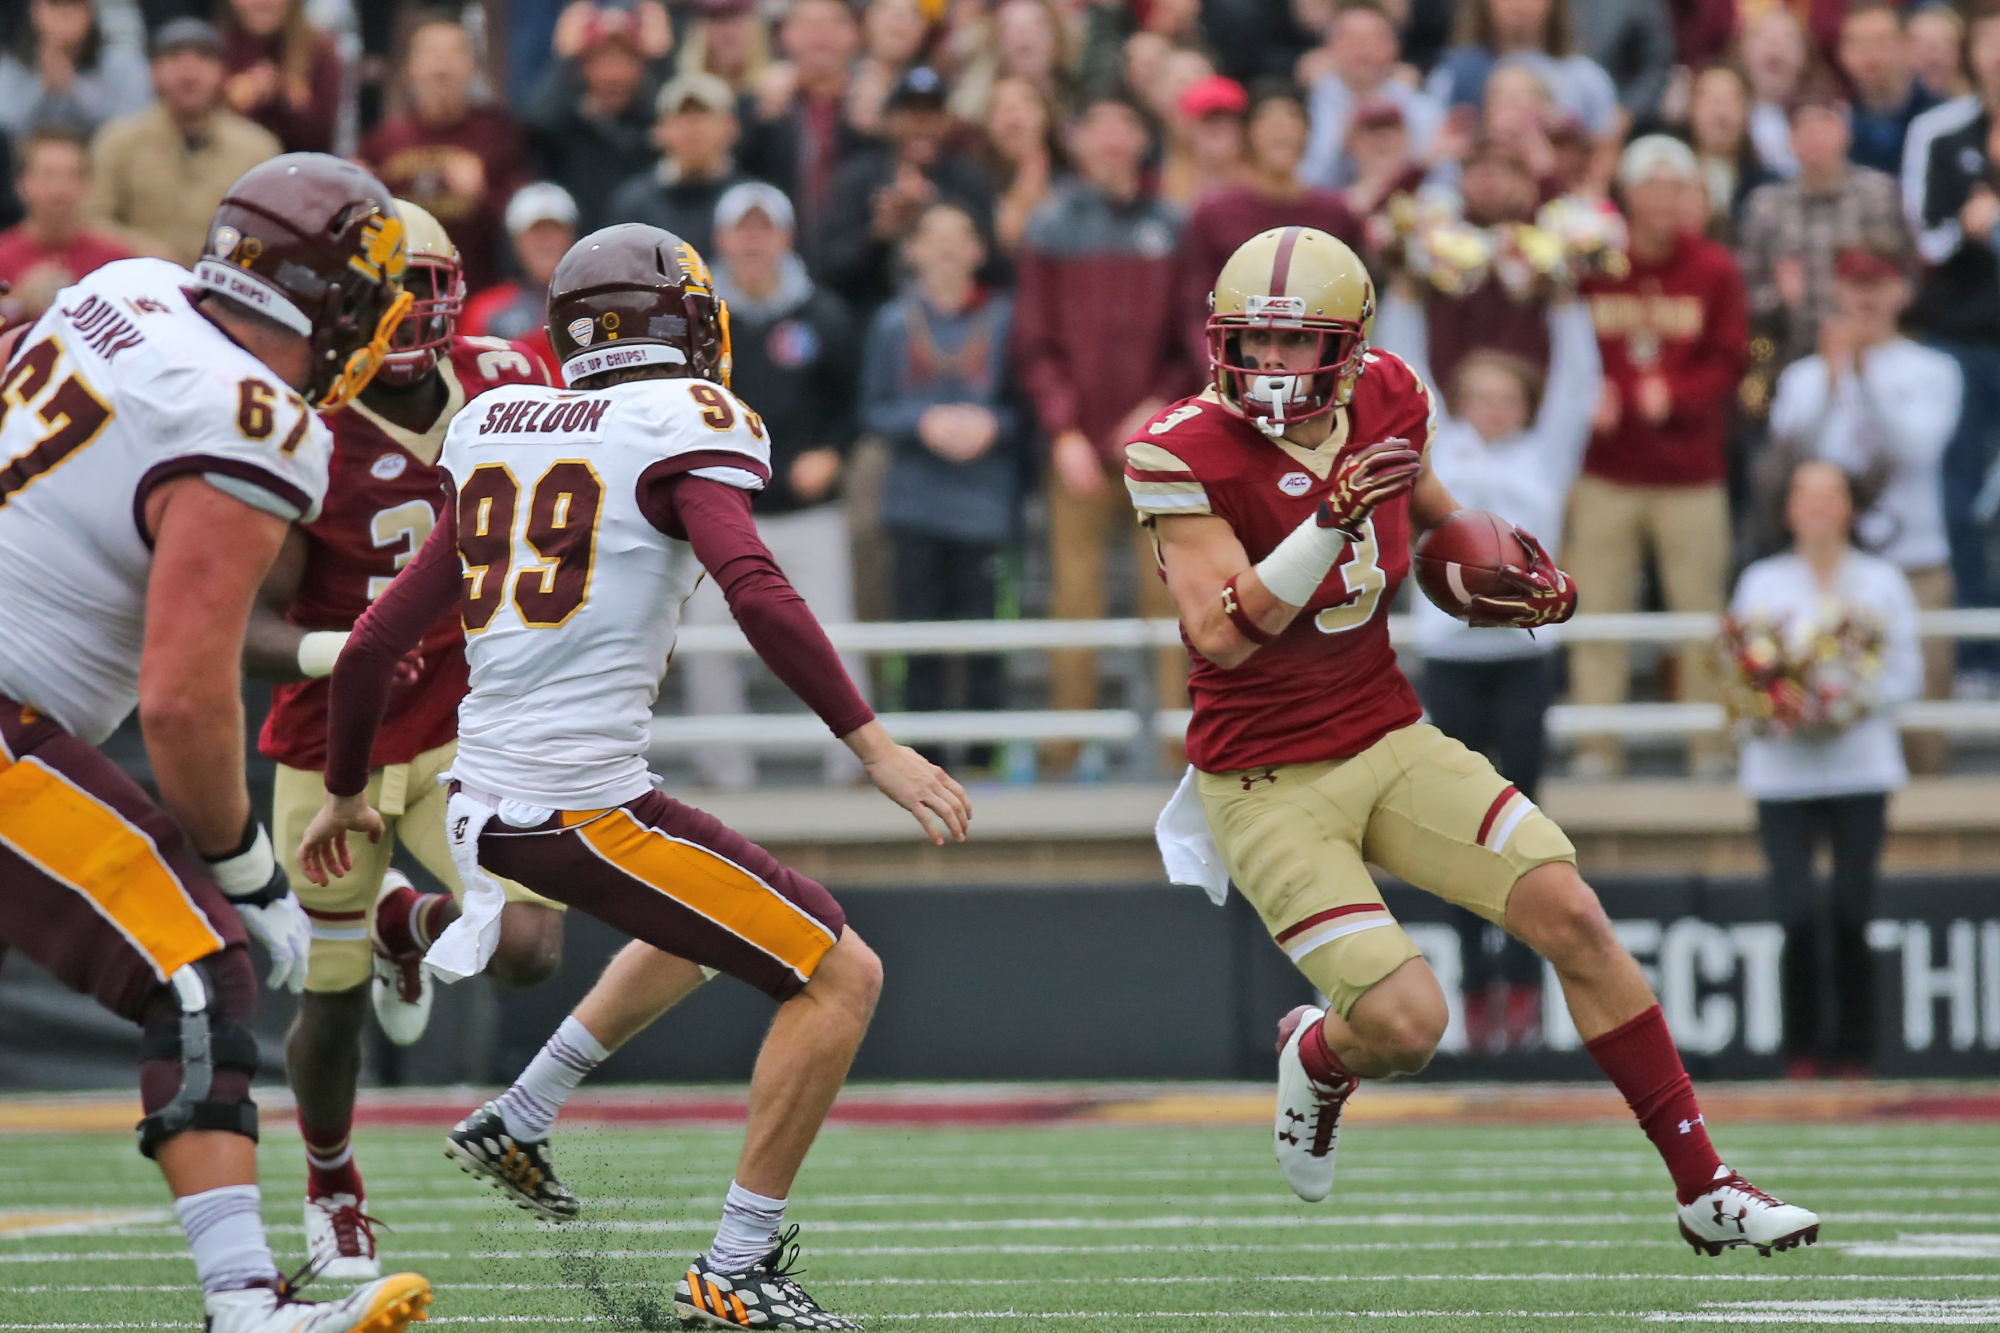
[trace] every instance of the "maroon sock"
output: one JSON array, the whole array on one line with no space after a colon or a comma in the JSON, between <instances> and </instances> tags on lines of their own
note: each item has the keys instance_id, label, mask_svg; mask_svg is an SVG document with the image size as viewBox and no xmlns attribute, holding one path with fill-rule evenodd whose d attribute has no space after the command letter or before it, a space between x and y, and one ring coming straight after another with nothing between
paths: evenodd
<instances>
[{"instance_id":1,"label":"maroon sock","mask_svg":"<svg viewBox=\"0 0 2000 1333\"><path fill-rule=\"evenodd\" d=\"M1670 1171L1681 1203L1687 1203L1708 1189L1720 1160L1711 1143L1692 1085L1664 1020L1661 1008L1656 1004L1636 1017L1584 1045L1623 1096Z\"/></svg>"},{"instance_id":2,"label":"maroon sock","mask_svg":"<svg viewBox=\"0 0 2000 1333\"><path fill-rule=\"evenodd\" d=\"M362 1179L355 1161L351 1141L351 1124L332 1129L309 1126L301 1115L299 1125L308 1160L307 1194L310 1199L350 1193L359 1199L364 1193Z\"/></svg>"},{"instance_id":3,"label":"maroon sock","mask_svg":"<svg viewBox=\"0 0 2000 1333\"><path fill-rule=\"evenodd\" d=\"M395 956L423 953L456 915L456 905L450 894L420 892L404 889L390 893L376 906L375 933L382 946Z\"/></svg>"},{"instance_id":4,"label":"maroon sock","mask_svg":"<svg viewBox=\"0 0 2000 1333\"><path fill-rule=\"evenodd\" d=\"M1323 1023L1315 1021L1301 1038L1298 1049L1301 1063L1308 1075L1315 1083L1330 1087L1338 1087L1349 1083L1357 1078L1331 1050L1326 1044Z\"/></svg>"}]
</instances>

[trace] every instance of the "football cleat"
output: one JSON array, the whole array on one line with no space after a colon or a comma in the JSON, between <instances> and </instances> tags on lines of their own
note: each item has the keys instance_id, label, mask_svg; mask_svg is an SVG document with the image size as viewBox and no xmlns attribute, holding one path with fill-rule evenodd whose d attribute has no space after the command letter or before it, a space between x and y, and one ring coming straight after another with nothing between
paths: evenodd
<instances>
[{"instance_id":1,"label":"football cleat","mask_svg":"<svg viewBox=\"0 0 2000 1333\"><path fill-rule=\"evenodd\" d=\"M338 1300L316 1303L298 1300L291 1285L278 1278L250 1287L210 1294L206 1297L207 1333L404 1333L411 1323L427 1320L433 1292L428 1281L418 1274L404 1273L377 1280Z\"/></svg>"},{"instance_id":2,"label":"football cleat","mask_svg":"<svg viewBox=\"0 0 2000 1333\"><path fill-rule=\"evenodd\" d=\"M310 1273L332 1281L373 1280L381 1275L373 1229L379 1222L362 1211L362 1199L350 1193L306 1199L304 1210L304 1228Z\"/></svg>"},{"instance_id":3,"label":"football cleat","mask_svg":"<svg viewBox=\"0 0 2000 1333\"><path fill-rule=\"evenodd\" d=\"M768 1330L858 1330L863 1327L858 1321L824 1311L796 1281L799 1247L795 1241L799 1228L795 1223L780 1236L778 1243L761 1262L745 1270L726 1272L711 1267L705 1254L694 1259L675 1289L674 1310L685 1328L734 1328Z\"/></svg>"},{"instance_id":4,"label":"football cleat","mask_svg":"<svg viewBox=\"0 0 2000 1333\"><path fill-rule=\"evenodd\" d=\"M518 1141L508 1131L495 1103L489 1101L456 1125L446 1136L445 1154L469 1174L486 1179L522 1207L549 1221L560 1222L576 1217L579 1209L578 1199L555 1175L548 1141Z\"/></svg>"},{"instance_id":5,"label":"football cleat","mask_svg":"<svg viewBox=\"0 0 2000 1333\"><path fill-rule=\"evenodd\" d=\"M427 1027L434 996L434 984L423 966L423 950L393 950L383 942L378 929L371 925L371 942L373 949L373 976L370 988L371 1003L383 1033L393 1043L402 1047L416 1043ZM412 882L400 870L386 870L376 902L375 921L379 922L384 901L399 895L419 896Z\"/></svg>"},{"instance_id":6,"label":"football cleat","mask_svg":"<svg viewBox=\"0 0 2000 1333\"><path fill-rule=\"evenodd\" d=\"M1273 1143L1278 1166L1288 1185L1303 1200L1314 1203L1325 1199L1332 1190L1338 1125L1345 1103L1360 1081L1352 1077L1334 1087L1316 1082L1305 1070L1299 1052L1299 1042L1312 1025L1320 1022L1325 1011L1312 1006L1301 1006L1286 1014L1278 1026L1278 1089Z\"/></svg>"},{"instance_id":7,"label":"football cleat","mask_svg":"<svg viewBox=\"0 0 2000 1333\"><path fill-rule=\"evenodd\" d=\"M1718 1166L1710 1189L1692 1201L1678 1207L1679 1232L1698 1254L1716 1256L1729 1247L1750 1245L1766 1258L1773 1252L1816 1243L1820 1224L1818 1216L1809 1210L1777 1200L1725 1166Z\"/></svg>"}]
</instances>

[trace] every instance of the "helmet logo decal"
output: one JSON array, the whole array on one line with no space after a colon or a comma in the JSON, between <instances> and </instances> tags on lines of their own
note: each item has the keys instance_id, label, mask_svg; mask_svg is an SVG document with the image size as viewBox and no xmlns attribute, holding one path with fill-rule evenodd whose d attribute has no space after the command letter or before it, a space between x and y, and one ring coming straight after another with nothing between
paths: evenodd
<instances>
[{"instance_id":1,"label":"helmet logo decal","mask_svg":"<svg viewBox=\"0 0 2000 1333\"><path fill-rule=\"evenodd\" d=\"M1246 315L1251 318L1302 320L1306 315L1304 298L1291 296L1259 294L1250 294L1246 300Z\"/></svg>"},{"instance_id":2,"label":"helmet logo decal","mask_svg":"<svg viewBox=\"0 0 2000 1333\"><path fill-rule=\"evenodd\" d=\"M682 271L684 286L690 290L712 292L713 285L710 270L698 252L691 246L683 242L675 247L675 254Z\"/></svg>"},{"instance_id":3,"label":"helmet logo decal","mask_svg":"<svg viewBox=\"0 0 2000 1333\"><path fill-rule=\"evenodd\" d=\"M621 318L617 310L605 311L600 321L605 331L607 339L615 340L618 336L621 325Z\"/></svg>"},{"instance_id":4,"label":"helmet logo decal","mask_svg":"<svg viewBox=\"0 0 2000 1333\"><path fill-rule=\"evenodd\" d=\"M1302 471L1293 471L1280 478L1277 485L1281 492L1288 496L1296 498L1302 496L1311 489L1313 483L1310 475Z\"/></svg>"},{"instance_id":5,"label":"helmet logo decal","mask_svg":"<svg viewBox=\"0 0 2000 1333\"><path fill-rule=\"evenodd\" d=\"M406 266L408 255L404 229L400 219L383 214L377 214L369 219L362 232L362 253L349 258L347 266L373 282L400 279Z\"/></svg>"},{"instance_id":6,"label":"helmet logo decal","mask_svg":"<svg viewBox=\"0 0 2000 1333\"><path fill-rule=\"evenodd\" d=\"M595 331L593 321L588 317L580 317L571 321L565 328L569 336L579 347L588 347L593 340Z\"/></svg>"},{"instance_id":7,"label":"helmet logo decal","mask_svg":"<svg viewBox=\"0 0 2000 1333\"><path fill-rule=\"evenodd\" d=\"M247 270L261 257L264 247L263 240L254 236L246 237L234 226L226 224L216 227L210 253Z\"/></svg>"}]
</instances>

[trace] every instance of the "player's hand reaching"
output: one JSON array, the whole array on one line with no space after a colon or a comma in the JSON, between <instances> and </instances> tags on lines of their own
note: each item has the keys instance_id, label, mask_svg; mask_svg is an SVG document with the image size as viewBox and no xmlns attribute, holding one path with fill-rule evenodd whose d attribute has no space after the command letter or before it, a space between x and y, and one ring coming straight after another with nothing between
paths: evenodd
<instances>
[{"instance_id":1,"label":"player's hand reaching","mask_svg":"<svg viewBox=\"0 0 2000 1333\"><path fill-rule=\"evenodd\" d=\"M1371 511L1381 502L1408 491L1415 483L1422 469L1421 453L1402 439L1391 439L1353 451L1335 466L1332 490L1317 511L1319 526L1343 531L1356 541Z\"/></svg>"},{"instance_id":2,"label":"player's hand reaching","mask_svg":"<svg viewBox=\"0 0 2000 1333\"><path fill-rule=\"evenodd\" d=\"M887 797L911 813L934 845L943 846L946 833L955 841L964 841L971 816L970 800L962 786L944 770L911 748L890 741L879 723L871 722L844 738L860 757L869 780Z\"/></svg>"},{"instance_id":3,"label":"player's hand reaching","mask_svg":"<svg viewBox=\"0 0 2000 1333\"><path fill-rule=\"evenodd\" d=\"M1520 594L1512 597L1479 596L1469 600L1464 618L1471 626L1535 628L1567 621L1574 614L1578 593L1573 579L1557 567L1536 538L1516 526L1514 535L1531 559L1527 569L1509 565L1504 572L1507 580Z\"/></svg>"},{"instance_id":4,"label":"player's hand reaching","mask_svg":"<svg viewBox=\"0 0 2000 1333\"><path fill-rule=\"evenodd\" d=\"M261 823L252 823L242 845L233 853L207 861L218 888L234 906L248 933L265 947L273 965L266 981L272 988L300 992L305 982L311 938L310 924L292 891L286 872L277 864L268 834Z\"/></svg>"},{"instance_id":5,"label":"player's hand reaching","mask_svg":"<svg viewBox=\"0 0 2000 1333\"><path fill-rule=\"evenodd\" d=\"M331 879L351 873L353 862L346 838L350 832L364 833L371 843L379 842L385 830L383 819L360 794L343 797L329 794L324 804L309 823L299 850L300 865L307 878L317 885L327 885Z\"/></svg>"}]
</instances>

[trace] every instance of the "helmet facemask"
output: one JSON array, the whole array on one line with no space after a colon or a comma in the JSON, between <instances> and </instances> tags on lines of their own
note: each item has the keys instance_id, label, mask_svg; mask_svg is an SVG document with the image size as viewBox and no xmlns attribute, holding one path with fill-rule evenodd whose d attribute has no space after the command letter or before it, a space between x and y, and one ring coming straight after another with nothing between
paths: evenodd
<instances>
[{"instance_id":1,"label":"helmet facemask","mask_svg":"<svg viewBox=\"0 0 2000 1333\"><path fill-rule=\"evenodd\" d=\"M405 388L424 380L441 360L455 333L466 295L462 271L455 262L428 255L412 255L404 274L404 285L412 299L407 313L396 327L376 379L386 386Z\"/></svg>"},{"instance_id":2,"label":"helmet facemask","mask_svg":"<svg viewBox=\"0 0 2000 1333\"><path fill-rule=\"evenodd\" d=\"M1224 405L1274 439L1294 426L1333 411L1348 402L1366 350L1365 329L1359 322L1304 317L1304 301L1296 297L1252 296L1247 314L1212 315L1206 325L1213 382ZM1267 368L1254 362L1242 349L1242 332L1252 328L1304 330L1317 341L1307 365L1296 370Z\"/></svg>"}]
</instances>

